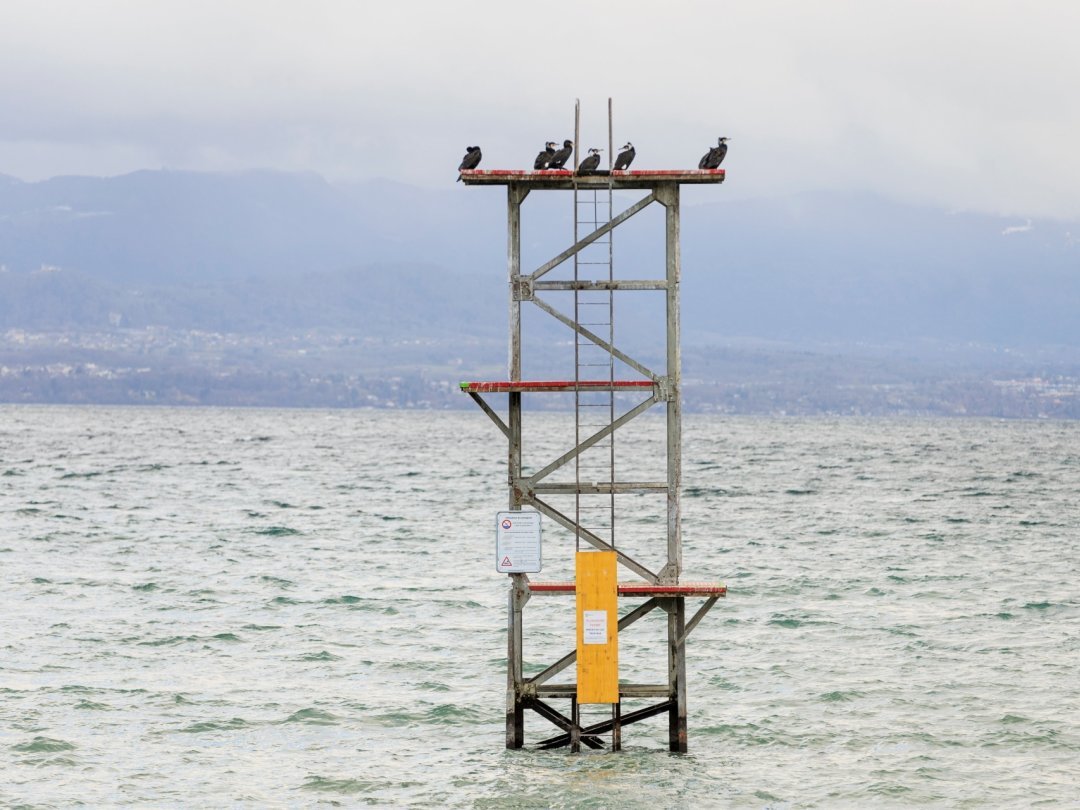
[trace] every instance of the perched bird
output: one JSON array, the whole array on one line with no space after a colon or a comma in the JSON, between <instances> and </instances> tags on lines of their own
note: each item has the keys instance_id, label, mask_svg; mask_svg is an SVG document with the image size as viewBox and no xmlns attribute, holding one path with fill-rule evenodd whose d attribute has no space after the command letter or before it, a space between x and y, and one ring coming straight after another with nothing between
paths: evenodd
<instances>
[{"instance_id":1,"label":"perched bird","mask_svg":"<svg viewBox=\"0 0 1080 810\"><path fill-rule=\"evenodd\" d=\"M578 175L589 175L595 172L599 166L601 149L591 148L587 157L582 160L578 167Z\"/></svg>"},{"instance_id":2,"label":"perched bird","mask_svg":"<svg viewBox=\"0 0 1080 810\"><path fill-rule=\"evenodd\" d=\"M717 169L723 161L726 155L728 148L726 142L731 139L725 137L719 137L717 146L710 149L700 160L698 166L699 169Z\"/></svg>"},{"instance_id":3,"label":"perched bird","mask_svg":"<svg viewBox=\"0 0 1080 810\"><path fill-rule=\"evenodd\" d=\"M481 160L482 156L481 150L479 146L467 146L465 155L459 167L459 172L474 169L478 166ZM460 175L458 179L460 181Z\"/></svg>"},{"instance_id":4,"label":"perched bird","mask_svg":"<svg viewBox=\"0 0 1080 810\"><path fill-rule=\"evenodd\" d=\"M614 163L613 170L618 171L628 169L635 157L637 151L629 141L622 149Z\"/></svg>"},{"instance_id":5,"label":"perched bird","mask_svg":"<svg viewBox=\"0 0 1080 810\"><path fill-rule=\"evenodd\" d=\"M570 157L573 151L573 141L568 139L563 142L563 147L553 154L547 168L550 169L562 169Z\"/></svg>"},{"instance_id":6,"label":"perched bird","mask_svg":"<svg viewBox=\"0 0 1080 810\"><path fill-rule=\"evenodd\" d=\"M556 142L547 142L544 150L538 154L534 162L534 170L542 170L547 169L555 153Z\"/></svg>"}]
</instances>

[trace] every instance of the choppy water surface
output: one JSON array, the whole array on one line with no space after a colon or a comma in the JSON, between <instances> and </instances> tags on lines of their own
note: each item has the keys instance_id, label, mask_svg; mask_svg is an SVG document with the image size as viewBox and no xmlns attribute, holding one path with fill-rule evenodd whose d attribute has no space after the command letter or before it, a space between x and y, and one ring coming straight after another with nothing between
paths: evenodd
<instances>
[{"instance_id":1,"label":"choppy water surface","mask_svg":"<svg viewBox=\"0 0 1080 810\"><path fill-rule=\"evenodd\" d=\"M694 632L689 643L690 756L665 753L666 722L659 718L627 728L625 753L507 752L503 747L505 579L493 573L492 517L505 504L503 440L482 414L2 407L0 419L0 805L300 806L317 804L493 807L632 807L1070 804L1080 787L1080 424L1042 422L689 419L685 431L685 562L691 578L726 580L731 594ZM531 644L568 648L569 602L533 600L525 615ZM555 416L536 416L528 450L562 451ZM645 419L622 447L656 447L663 425ZM550 531L544 557L557 572L569 557L566 543ZM623 655L642 653L662 673L664 653L627 637ZM646 535L656 518L640 498L631 524ZM526 734L535 741L553 728L530 714ZM528 648L530 667L539 667L548 651Z\"/></svg>"}]
</instances>

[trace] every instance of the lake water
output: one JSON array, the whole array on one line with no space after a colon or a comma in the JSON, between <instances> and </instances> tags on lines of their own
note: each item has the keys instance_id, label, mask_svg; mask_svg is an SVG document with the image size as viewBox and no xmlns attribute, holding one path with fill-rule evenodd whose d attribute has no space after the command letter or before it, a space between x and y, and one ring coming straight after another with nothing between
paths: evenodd
<instances>
[{"instance_id":1,"label":"lake water","mask_svg":"<svg viewBox=\"0 0 1080 810\"><path fill-rule=\"evenodd\" d=\"M688 640L690 755L669 755L663 717L626 728L623 753L504 750L505 578L494 573L493 516L506 503L503 439L480 411L447 413L0 406L0 806L313 806L583 807L1018 806L1075 804L1080 786L1080 423L1000 421L688 418L684 433L686 577L726 581L730 591ZM533 671L571 646L572 603L534 600L526 609L527 660ZM627 632L623 655L628 676L664 670L646 619ZM526 451L553 456L566 447L560 416L531 416ZM630 497L625 542L647 548L662 501ZM621 448L647 459L662 442L662 421L643 417ZM565 574L573 543L552 530L545 534L545 577ZM529 714L525 734L534 742L555 729Z\"/></svg>"}]
</instances>

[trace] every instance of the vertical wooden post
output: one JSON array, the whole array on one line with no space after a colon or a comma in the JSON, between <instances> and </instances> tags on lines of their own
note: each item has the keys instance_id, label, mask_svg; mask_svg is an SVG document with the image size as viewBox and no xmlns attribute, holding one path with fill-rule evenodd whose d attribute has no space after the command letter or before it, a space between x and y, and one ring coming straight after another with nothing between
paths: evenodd
<instances>
[{"instance_id":1,"label":"vertical wooden post","mask_svg":"<svg viewBox=\"0 0 1080 810\"><path fill-rule=\"evenodd\" d=\"M673 182L658 188L658 199L666 208L666 317L667 325L666 350L667 416L667 563L660 575L663 582L678 583L682 567L681 534L681 330L680 285L681 275L679 186ZM687 697L684 629L685 625L685 598L670 599L668 610L669 692L674 702L669 712L669 749L674 752L688 751L687 728Z\"/></svg>"},{"instance_id":2,"label":"vertical wooden post","mask_svg":"<svg viewBox=\"0 0 1080 810\"><path fill-rule=\"evenodd\" d=\"M617 702L612 705L612 751L621 751L621 732L622 728L621 719L621 702Z\"/></svg>"},{"instance_id":3,"label":"vertical wooden post","mask_svg":"<svg viewBox=\"0 0 1080 810\"><path fill-rule=\"evenodd\" d=\"M529 191L511 183L508 187L508 255L509 287L509 347L508 368L510 380L521 380L521 304L519 290L521 263L520 247L521 235L521 204Z\"/></svg>"},{"instance_id":4,"label":"vertical wooden post","mask_svg":"<svg viewBox=\"0 0 1080 810\"><path fill-rule=\"evenodd\" d=\"M674 183L665 184L659 197L666 209L666 310L667 334L666 338L667 423L667 564L662 576L664 582L677 583L682 568L681 535L681 393L680 230L679 187Z\"/></svg>"},{"instance_id":5,"label":"vertical wooden post","mask_svg":"<svg viewBox=\"0 0 1080 810\"><path fill-rule=\"evenodd\" d=\"M526 579L524 574L512 574L509 599L506 715L506 747L510 749L522 748L524 741L523 664L523 608L526 597ZM520 206L529 191L511 184L508 188L508 261L509 283L509 326L510 340L508 364L509 379L521 380L521 304L519 291L521 259L520 254L521 221ZM521 393L509 394L508 411L509 445L508 460L509 510L520 510L523 503L519 487L522 454Z\"/></svg>"},{"instance_id":6,"label":"vertical wooden post","mask_svg":"<svg viewBox=\"0 0 1080 810\"><path fill-rule=\"evenodd\" d=\"M507 654L508 658L506 704L506 748L517 749L524 745L524 707L521 695L522 675L522 598L518 583L523 576L516 574L511 576L513 584L508 594Z\"/></svg>"},{"instance_id":7,"label":"vertical wooden post","mask_svg":"<svg viewBox=\"0 0 1080 810\"><path fill-rule=\"evenodd\" d=\"M686 667L685 656L685 597L671 598L668 617L669 683L674 704L669 711L669 750L673 752L686 753L688 749Z\"/></svg>"},{"instance_id":8,"label":"vertical wooden post","mask_svg":"<svg viewBox=\"0 0 1080 810\"><path fill-rule=\"evenodd\" d=\"M570 741L570 749L572 753L579 753L581 744L580 706L576 696L571 697L571 718Z\"/></svg>"}]
</instances>

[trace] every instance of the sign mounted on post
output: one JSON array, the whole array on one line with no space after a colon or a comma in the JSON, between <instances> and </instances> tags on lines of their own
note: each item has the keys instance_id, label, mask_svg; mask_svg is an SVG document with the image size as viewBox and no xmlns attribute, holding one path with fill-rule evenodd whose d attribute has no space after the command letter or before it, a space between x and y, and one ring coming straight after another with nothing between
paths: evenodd
<instances>
[{"instance_id":1,"label":"sign mounted on post","mask_svg":"<svg viewBox=\"0 0 1080 810\"><path fill-rule=\"evenodd\" d=\"M501 511L496 514L496 570L500 573L535 573L542 571L541 558L541 516L539 512L531 511Z\"/></svg>"}]
</instances>

